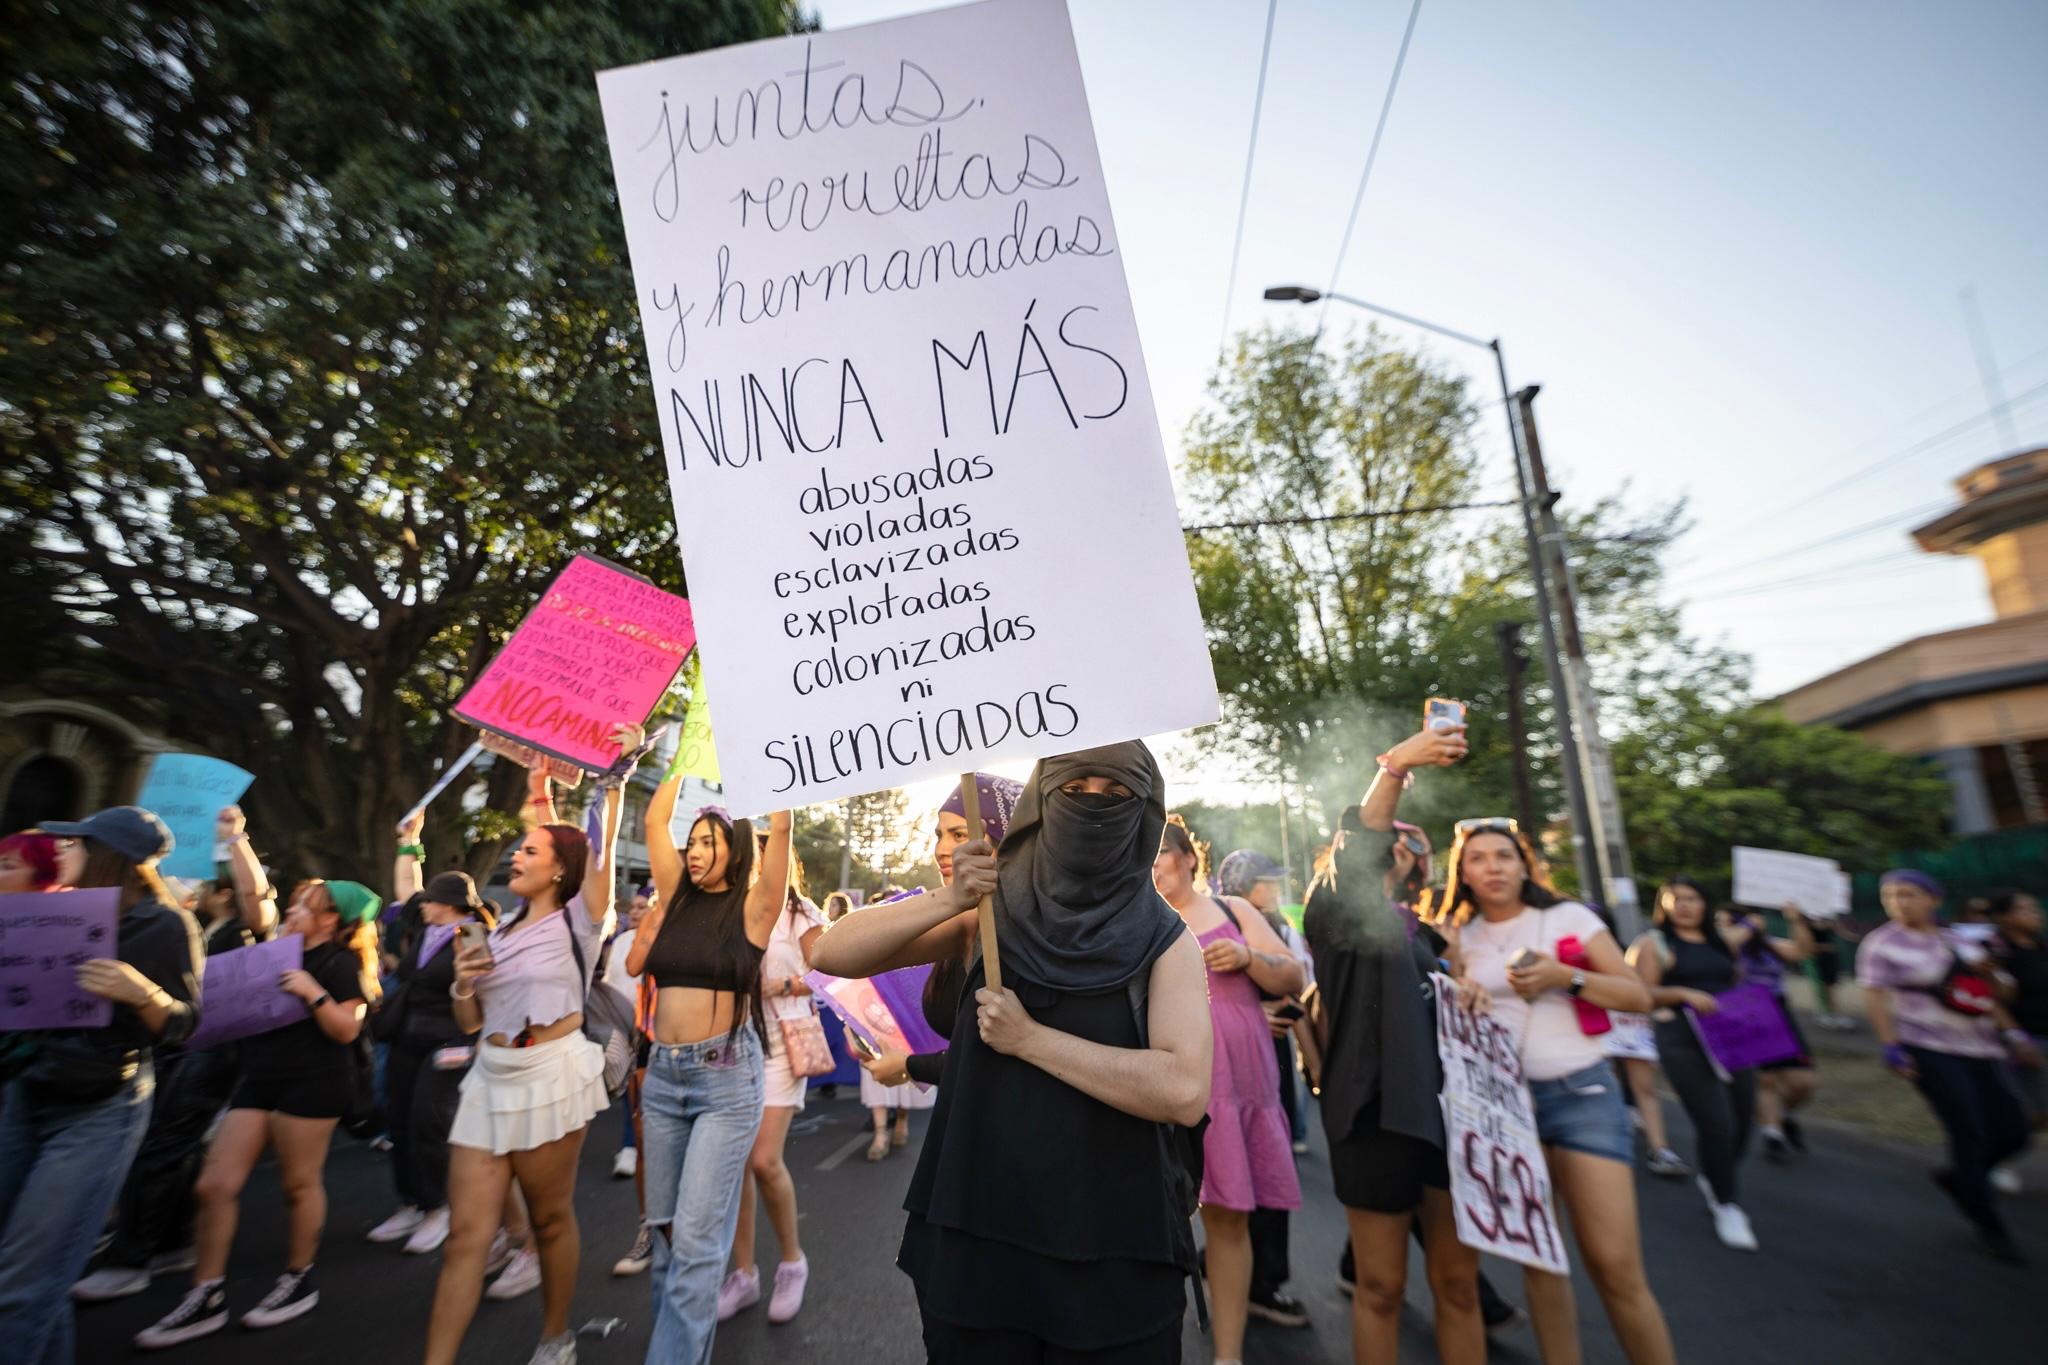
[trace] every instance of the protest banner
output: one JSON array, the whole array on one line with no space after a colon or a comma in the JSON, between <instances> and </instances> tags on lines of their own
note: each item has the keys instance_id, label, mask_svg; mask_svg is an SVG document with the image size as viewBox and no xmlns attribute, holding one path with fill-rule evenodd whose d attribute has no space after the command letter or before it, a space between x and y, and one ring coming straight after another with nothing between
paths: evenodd
<instances>
[{"instance_id":1,"label":"protest banner","mask_svg":"<svg viewBox=\"0 0 2048 1365\"><path fill-rule=\"evenodd\" d=\"M0 895L0 1032L41 1029L104 1027L112 1021L112 1002L78 988L75 969L85 961L116 956L119 888L98 888L52 892Z\"/></svg>"},{"instance_id":2,"label":"protest banner","mask_svg":"<svg viewBox=\"0 0 2048 1365\"><path fill-rule=\"evenodd\" d=\"M155 756L135 804L156 814L173 834L174 848L158 865L162 874L187 879L209 879L215 874L215 825L220 809L237 803L253 781L252 774L226 761L197 754L165 753Z\"/></svg>"},{"instance_id":3,"label":"protest banner","mask_svg":"<svg viewBox=\"0 0 2048 1365\"><path fill-rule=\"evenodd\" d=\"M639 576L590 554L579 553L565 566L454 709L456 716L490 733L585 770L602 771L618 759L620 750L611 738L618 725L645 723L681 669L695 642L691 604Z\"/></svg>"},{"instance_id":4,"label":"protest banner","mask_svg":"<svg viewBox=\"0 0 2048 1365\"><path fill-rule=\"evenodd\" d=\"M1761 848L1738 846L1733 848L1734 900L1743 905L1783 910L1788 904L1797 906L1802 914L1810 918L1827 918L1847 910L1840 866L1833 859Z\"/></svg>"},{"instance_id":5,"label":"protest banner","mask_svg":"<svg viewBox=\"0 0 2048 1365\"><path fill-rule=\"evenodd\" d=\"M1750 982L1716 994L1717 1010L1707 1015L1686 1007L1686 1012L1703 1047L1720 1072L1726 1073L1801 1057L1805 1053L1777 998L1763 984Z\"/></svg>"},{"instance_id":6,"label":"protest banner","mask_svg":"<svg viewBox=\"0 0 2048 1365\"><path fill-rule=\"evenodd\" d=\"M1569 1274L1566 1246L1556 1217L1550 1179L1535 1124L1533 1105L1521 1071L1517 1038L1495 1019L1458 1008L1455 984L1442 974L1432 974L1443 1079L1440 1101L1444 1117L1455 1224L1459 1240L1469 1246L1561 1275Z\"/></svg>"},{"instance_id":7,"label":"protest banner","mask_svg":"<svg viewBox=\"0 0 2048 1365\"><path fill-rule=\"evenodd\" d=\"M800 805L1215 721L1215 686L1069 23L1060 0L993 0L893 21L741 45L602 72L598 82L643 326L679 535L718 707L718 762L735 810Z\"/></svg>"},{"instance_id":8,"label":"protest banner","mask_svg":"<svg viewBox=\"0 0 2048 1365\"><path fill-rule=\"evenodd\" d=\"M688 703L680 735L675 771L703 779L706 783L719 784L721 779L707 696L702 677L701 652L693 654L687 673Z\"/></svg>"},{"instance_id":9,"label":"protest banner","mask_svg":"<svg viewBox=\"0 0 2048 1365\"><path fill-rule=\"evenodd\" d=\"M1610 1011L1611 1028L1603 1041L1604 1054L1611 1059L1633 1059L1654 1062L1659 1060L1652 1022L1648 1015L1619 1011Z\"/></svg>"},{"instance_id":10,"label":"protest banner","mask_svg":"<svg viewBox=\"0 0 2048 1365\"><path fill-rule=\"evenodd\" d=\"M205 958L201 983L200 1023L186 1046L194 1051L266 1032L308 1017L304 1002L280 989L279 980L284 972L301 968L304 942L299 934L291 934Z\"/></svg>"}]
</instances>

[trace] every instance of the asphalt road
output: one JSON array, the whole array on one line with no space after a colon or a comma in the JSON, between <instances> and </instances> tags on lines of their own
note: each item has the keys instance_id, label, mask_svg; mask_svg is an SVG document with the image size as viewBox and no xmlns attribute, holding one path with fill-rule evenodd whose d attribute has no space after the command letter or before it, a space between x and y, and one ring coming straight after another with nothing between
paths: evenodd
<instances>
[{"instance_id":1,"label":"asphalt road","mask_svg":"<svg viewBox=\"0 0 2048 1365\"><path fill-rule=\"evenodd\" d=\"M1746 1198L1763 1250L1751 1256L1720 1247L1692 1184L1640 1180L1649 1271L1670 1319L1681 1360L1716 1365L1859 1365L2039 1362L2048 1274L2048 1160L2035 1153L2027 1170L2033 1192L2007 1203L2019 1239L2039 1257L2035 1269L2012 1269L1984 1259L1927 1177L1933 1154L1884 1147L1835 1129L1814 1132L1814 1152L1792 1167L1750 1162ZM922 1360L912 1293L894 1266L901 1201L922 1132L920 1114L910 1147L876 1166L863 1160L866 1116L853 1099L812 1100L789 1143L813 1278L804 1312L793 1324L771 1328L758 1307L721 1328L714 1357L721 1362L851 1365ZM330 1224L319 1265L322 1305L296 1323L261 1333L233 1327L209 1340L160 1354L168 1362L403 1362L417 1357L439 1260L366 1244L362 1234L391 1209L387 1158L344 1139L329 1164ZM608 1178L618 1128L609 1114L594 1126L578 1194L585 1251L573 1321L624 1320L609 1338L584 1337L580 1357L588 1365L642 1361L648 1336L647 1280L608 1274L636 1227L632 1183ZM1294 1292L1311 1307L1312 1325L1294 1330L1253 1323L1247 1362L1348 1363L1348 1305L1333 1280L1344 1233L1318 1135L1301 1165L1307 1208L1293 1222ZM283 1233L273 1168L266 1164L251 1181L230 1273L230 1300L237 1314L255 1304L279 1268ZM134 1299L79 1310L79 1361L95 1363L129 1358L129 1337L175 1303L184 1286L179 1276ZM510 1303L484 1302L464 1348L463 1362L523 1365L538 1335L538 1293ZM1411 1271L1404 1360L1433 1361L1420 1259ZM1581 1285L1581 1318L1588 1365L1622 1361L1595 1297ZM1537 1360L1526 1326L1498 1338L1492 1358L1508 1363ZM1197 1365L1211 1355L1189 1312L1185 1359ZM1488 1261L1495 1283L1521 1302L1516 1268ZM1670 1105L1674 1140L1690 1148L1684 1117ZM765 1269L777 1254L764 1222L760 1246Z\"/></svg>"}]
</instances>

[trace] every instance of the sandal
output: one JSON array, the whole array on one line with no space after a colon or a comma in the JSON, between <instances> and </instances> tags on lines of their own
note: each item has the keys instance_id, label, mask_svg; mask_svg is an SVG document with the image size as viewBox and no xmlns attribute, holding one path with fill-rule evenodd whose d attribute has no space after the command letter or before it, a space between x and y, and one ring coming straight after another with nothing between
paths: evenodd
<instances>
[{"instance_id":1,"label":"sandal","mask_svg":"<svg viewBox=\"0 0 2048 1365\"><path fill-rule=\"evenodd\" d=\"M901 1148L908 1144L908 1121L907 1116L901 1116L895 1122L891 1137L891 1145L895 1148Z\"/></svg>"},{"instance_id":2,"label":"sandal","mask_svg":"<svg viewBox=\"0 0 2048 1365\"><path fill-rule=\"evenodd\" d=\"M887 1134L877 1131L866 1152L866 1159L871 1163L878 1162L884 1159L889 1153L891 1149Z\"/></svg>"}]
</instances>

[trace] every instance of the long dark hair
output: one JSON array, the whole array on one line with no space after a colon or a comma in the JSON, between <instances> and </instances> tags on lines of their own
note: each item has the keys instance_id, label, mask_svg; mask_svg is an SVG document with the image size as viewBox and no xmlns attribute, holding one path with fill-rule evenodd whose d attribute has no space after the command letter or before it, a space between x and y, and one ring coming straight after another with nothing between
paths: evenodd
<instances>
[{"instance_id":1,"label":"long dark hair","mask_svg":"<svg viewBox=\"0 0 2048 1365\"><path fill-rule=\"evenodd\" d=\"M693 840L700 825L708 824L726 842L728 860L725 891L703 891L691 880L687 868L665 912L661 932L710 933L736 983L736 1008L727 1041L735 1040L744 1021L750 1021L765 1045L766 1031L760 1003L759 979L763 950L754 946L746 931L746 903L756 872L756 840L750 820L727 821L718 811L705 810L693 820L688 837Z\"/></svg>"},{"instance_id":2,"label":"long dark hair","mask_svg":"<svg viewBox=\"0 0 2048 1365\"><path fill-rule=\"evenodd\" d=\"M85 862L76 883L79 888L119 888L118 908L124 912L143 901L152 899L167 907L176 908L176 903L153 862L138 864L109 846L89 836L79 836L85 855Z\"/></svg>"},{"instance_id":3,"label":"long dark hair","mask_svg":"<svg viewBox=\"0 0 2048 1365\"><path fill-rule=\"evenodd\" d=\"M1191 859L1194 864L1192 880L1197 891L1206 893L1208 889L1210 845L1195 838L1182 815L1177 812L1168 814L1163 832L1163 842L1173 847L1176 852Z\"/></svg>"},{"instance_id":4,"label":"long dark hair","mask_svg":"<svg viewBox=\"0 0 2048 1365\"><path fill-rule=\"evenodd\" d=\"M1549 883L1547 866L1524 831L1497 824L1458 827L1448 855L1445 887L1425 891L1419 918L1434 924L1451 923L1461 925L1471 918L1477 906L1462 875L1462 861L1469 839L1488 835L1511 838L1524 865L1524 879L1520 893L1523 904L1541 910L1562 903L1566 898Z\"/></svg>"},{"instance_id":5,"label":"long dark hair","mask_svg":"<svg viewBox=\"0 0 2048 1365\"><path fill-rule=\"evenodd\" d=\"M1689 889L1699 897L1702 909L1700 931L1706 945L1732 959L1735 953L1722 936L1716 917L1716 910L1702 885L1689 876L1667 878L1659 887L1653 903L1652 921L1660 929L1675 933L1677 928L1669 923L1670 915L1666 902L1667 894L1680 889ZM1759 943L1762 935L1752 935L1750 945Z\"/></svg>"}]
</instances>

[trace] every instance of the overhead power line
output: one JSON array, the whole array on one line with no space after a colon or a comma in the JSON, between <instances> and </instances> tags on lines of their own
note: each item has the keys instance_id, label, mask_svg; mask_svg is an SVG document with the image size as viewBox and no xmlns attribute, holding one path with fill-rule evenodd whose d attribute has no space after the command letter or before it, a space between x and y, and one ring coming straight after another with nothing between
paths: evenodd
<instances>
[{"instance_id":1,"label":"overhead power line","mask_svg":"<svg viewBox=\"0 0 2048 1365\"><path fill-rule=\"evenodd\" d=\"M1182 527L1185 533L1190 534L1287 526L1304 526L1332 523L1516 506L1515 500L1498 500L1424 505L1346 513L1273 518L1256 518Z\"/></svg>"},{"instance_id":2,"label":"overhead power line","mask_svg":"<svg viewBox=\"0 0 2048 1365\"><path fill-rule=\"evenodd\" d=\"M1228 351L1231 315L1248 210L1249 198L1277 9L1278 0L1269 0L1252 118L1224 304L1223 321L1219 343L1219 355Z\"/></svg>"},{"instance_id":3,"label":"overhead power line","mask_svg":"<svg viewBox=\"0 0 2048 1365\"><path fill-rule=\"evenodd\" d=\"M1324 330L1332 293L1336 288L1383 137L1423 0L1414 0L1411 8L1383 100L1368 152L1318 317L1315 332L1318 339Z\"/></svg>"},{"instance_id":4,"label":"overhead power line","mask_svg":"<svg viewBox=\"0 0 2048 1365\"><path fill-rule=\"evenodd\" d=\"M1780 561L1898 524L1933 515L1950 505L1946 500L1903 510L1786 550L1777 551L1735 564L1706 570L1690 577L1691 581L1712 580Z\"/></svg>"}]
</instances>

